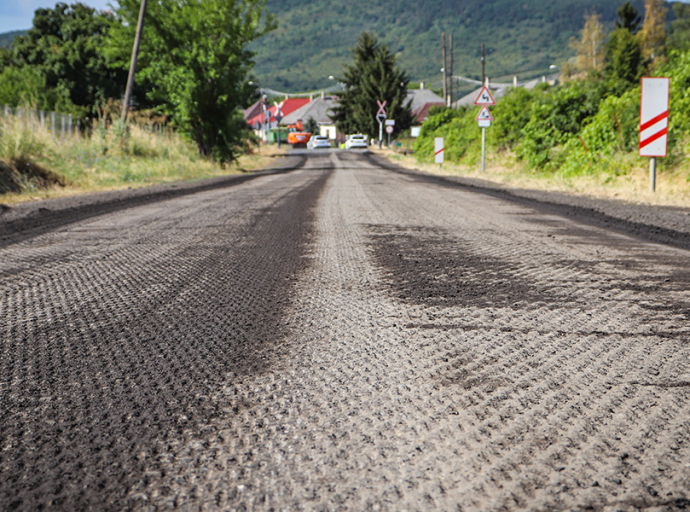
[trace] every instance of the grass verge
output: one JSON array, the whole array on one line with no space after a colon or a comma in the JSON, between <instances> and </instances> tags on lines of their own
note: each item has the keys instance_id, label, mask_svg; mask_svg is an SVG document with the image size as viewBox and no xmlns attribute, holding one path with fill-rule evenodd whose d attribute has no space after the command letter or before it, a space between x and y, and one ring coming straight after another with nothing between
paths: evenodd
<instances>
[{"instance_id":1,"label":"grass verge","mask_svg":"<svg viewBox=\"0 0 690 512\"><path fill-rule=\"evenodd\" d=\"M406 155L388 150L372 149L377 153L402 167L431 174L479 179L499 184L507 188L546 190L597 198L614 199L628 202L683 207L690 207L690 187L687 169L682 168L657 170L655 194L650 191L649 168L634 166L627 174L617 175L601 172L584 175L568 176L535 172L516 159L513 153L487 154L486 171L482 172L480 166L453 162L447 162L442 165L420 162L415 155Z\"/></svg>"},{"instance_id":2,"label":"grass verge","mask_svg":"<svg viewBox=\"0 0 690 512\"><path fill-rule=\"evenodd\" d=\"M136 126L125 127L117 124L107 130L103 125L90 136L53 137L48 130L27 121L10 117L0 120L0 202L8 205L34 200L85 194L109 190L140 187L161 183L184 180L195 180L217 176L237 174L269 167L276 157L285 153L285 148L279 150L273 146L264 146L257 152L241 156L234 164L222 167L217 163L200 157L193 142L177 134L154 134Z\"/></svg>"}]
</instances>

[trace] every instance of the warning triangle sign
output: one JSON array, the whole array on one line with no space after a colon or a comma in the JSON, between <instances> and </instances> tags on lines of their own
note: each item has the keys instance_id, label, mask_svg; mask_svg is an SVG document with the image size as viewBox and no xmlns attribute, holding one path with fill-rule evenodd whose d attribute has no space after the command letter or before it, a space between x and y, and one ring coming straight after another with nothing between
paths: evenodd
<instances>
[{"instance_id":1,"label":"warning triangle sign","mask_svg":"<svg viewBox=\"0 0 690 512\"><path fill-rule=\"evenodd\" d=\"M475 105L494 105L496 104L488 88L489 87L484 86L481 90L475 102Z\"/></svg>"},{"instance_id":2,"label":"warning triangle sign","mask_svg":"<svg viewBox=\"0 0 690 512\"><path fill-rule=\"evenodd\" d=\"M494 119L487 106L485 104L481 109L479 113L476 118L477 121L493 121Z\"/></svg>"}]
</instances>

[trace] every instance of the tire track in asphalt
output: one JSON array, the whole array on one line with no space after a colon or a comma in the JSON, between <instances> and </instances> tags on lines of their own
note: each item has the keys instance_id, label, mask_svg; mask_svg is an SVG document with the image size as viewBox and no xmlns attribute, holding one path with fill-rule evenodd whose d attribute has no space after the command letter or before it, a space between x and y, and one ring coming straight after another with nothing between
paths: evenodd
<instances>
[{"instance_id":1,"label":"tire track in asphalt","mask_svg":"<svg viewBox=\"0 0 690 512\"><path fill-rule=\"evenodd\" d=\"M342 152L318 154L284 183L274 178L272 192L246 187L276 206L261 211L279 225L260 229L284 240L300 209L287 212L278 185L304 187L325 168L335 167L309 214L310 233L292 260L300 272L284 274L273 244L264 255L258 246L274 237L257 235L245 246L254 212L226 236L212 202L203 207L211 232L195 239L182 228L196 229L194 222L152 223L147 231L124 227L98 250L100 279L124 279L128 272L116 273L138 249L151 264L151 278L140 272L128 286L154 301L170 248L185 243L177 252L200 287L181 288L156 323L173 334L186 326L185 343L159 347L181 403L168 406L174 415L194 414L146 441L127 485L91 496L113 496L132 509L286 510L640 510L680 510L690 505L690 387L690 330L687 323L689 253L648 243L595 227L581 225L542 209L382 170L360 155ZM198 260L196 249L213 254L218 241L229 250L224 262L239 260L255 270L277 266L284 279L289 299L268 322L282 335L248 339L242 328L254 328L229 305L196 302L197 295L232 297L251 310L261 300L247 290L255 278L230 264ZM44 301L35 314L27 314L11 328L44 325L53 285L27 263L51 256L51 247L37 242L13 248L17 264L7 271L44 284L27 296L22 280L11 280L13 306ZM259 365L244 370L209 364L217 349L215 328L256 345ZM108 376L84 372L102 379L101 390L117 375L136 373L138 346L113 355L124 362ZM204 292L235 268L246 287L221 283L222 294ZM71 269L90 265L89 252L71 248ZM10 388L23 400L31 396L16 369ZM152 390L158 377L152 362L139 380ZM80 329L107 334L107 324L84 322ZM206 312L211 320L183 318L186 310ZM74 411L89 411L95 403L86 396ZM14 353L17 362L41 359L40 355ZM252 205L237 192L235 212ZM95 310L87 295L76 302ZM132 382L116 382L125 394ZM112 438L127 430L116 424ZM135 315L120 323L137 325ZM198 372L196 383L182 380Z\"/></svg>"},{"instance_id":2,"label":"tire track in asphalt","mask_svg":"<svg viewBox=\"0 0 690 512\"><path fill-rule=\"evenodd\" d=\"M298 172L281 176L268 176L228 190L214 190L83 221L64 231L34 237L3 251L0 333L0 396L3 406L0 418L0 501L10 509L121 510L138 506L128 499L131 490L143 482L158 483L159 495L166 496L165 469L159 462L177 455L159 448L183 438L201 443L212 433L204 429L211 419L224 416L223 402L209 400L229 375L263 373L281 357L282 313L289 303L295 277L309 265L302 253L312 234L313 208L329 172Z\"/></svg>"}]
</instances>

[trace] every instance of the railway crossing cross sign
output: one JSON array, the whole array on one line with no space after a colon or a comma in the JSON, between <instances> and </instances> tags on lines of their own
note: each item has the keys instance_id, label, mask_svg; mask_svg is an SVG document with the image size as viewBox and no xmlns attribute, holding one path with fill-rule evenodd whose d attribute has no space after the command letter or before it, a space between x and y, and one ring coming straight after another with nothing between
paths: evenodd
<instances>
[{"instance_id":1,"label":"railway crossing cross sign","mask_svg":"<svg viewBox=\"0 0 690 512\"><path fill-rule=\"evenodd\" d=\"M379 108L376 116L379 123L380 124L384 122L386 120L387 116L384 108L387 102L385 99L383 102L377 100L377 101Z\"/></svg>"},{"instance_id":2,"label":"railway crossing cross sign","mask_svg":"<svg viewBox=\"0 0 690 512\"><path fill-rule=\"evenodd\" d=\"M377 117L382 115L384 119L388 116L386 116L385 108L384 108L387 103L386 99L382 102L378 100L377 99L377 103L379 107L379 109L377 113Z\"/></svg>"},{"instance_id":3,"label":"railway crossing cross sign","mask_svg":"<svg viewBox=\"0 0 690 512\"><path fill-rule=\"evenodd\" d=\"M279 124L283 117L281 109L284 103L284 101L280 103L274 102L274 105L276 106L275 119Z\"/></svg>"},{"instance_id":4,"label":"railway crossing cross sign","mask_svg":"<svg viewBox=\"0 0 690 512\"><path fill-rule=\"evenodd\" d=\"M379 107L376 117L378 121L379 125L379 150L382 146L383 132L383 122L386 120L387 116L384 108L387 102L385 99L383 102L376 100Z\"/></svg>"}]
</instances>

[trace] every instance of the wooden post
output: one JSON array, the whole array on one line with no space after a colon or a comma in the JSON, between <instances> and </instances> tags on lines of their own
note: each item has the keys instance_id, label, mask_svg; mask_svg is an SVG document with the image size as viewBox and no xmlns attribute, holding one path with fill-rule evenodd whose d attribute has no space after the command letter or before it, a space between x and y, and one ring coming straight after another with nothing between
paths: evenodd
<instances>
[{"instance_id":1,"label":"wooden post","mask_svg":"<svg viewBox=\"0 0 690 512\"><path fill-rule=\"evenodd\" d=\"M449 81L450 79L449 86L449 96L451 104L453 100L453 36L452 31L449 35Z\"/></svg>"},{"instance_id":2,"label":"wooden post","mask_svg":"<svg viewBox=\"0 0 690 512\"><path fill-rule=\"evenodd\" d=\"M131 98L138 54L143 26L147 0L141 0L140 10L135 37L127 83L123 105L122 114L122 119L124 123L127 117L128 109Z\"/></svg>"},{"instance_id":3,"label":"wooden post","mask_svg":"<svg viewBox=\"0 0 690 512\"><path fill-rule=\"evenodd\" d=\"M481 73L482 78L481 80L483 85L485 82L485 45L483 42L481 45Z\"/></svg>"},{"instance_id":4,"label":"wooden post","mask_svg":"<svg viewBox=\"0 0 690 512\"><path fill-rule=\"evenodd\" d=\"M442 47L443 81L443 93L444 103L448 102L447 101L447 69L446 50L445 35L445 32L442 33Z\"/></svg>"}]
</instances>

